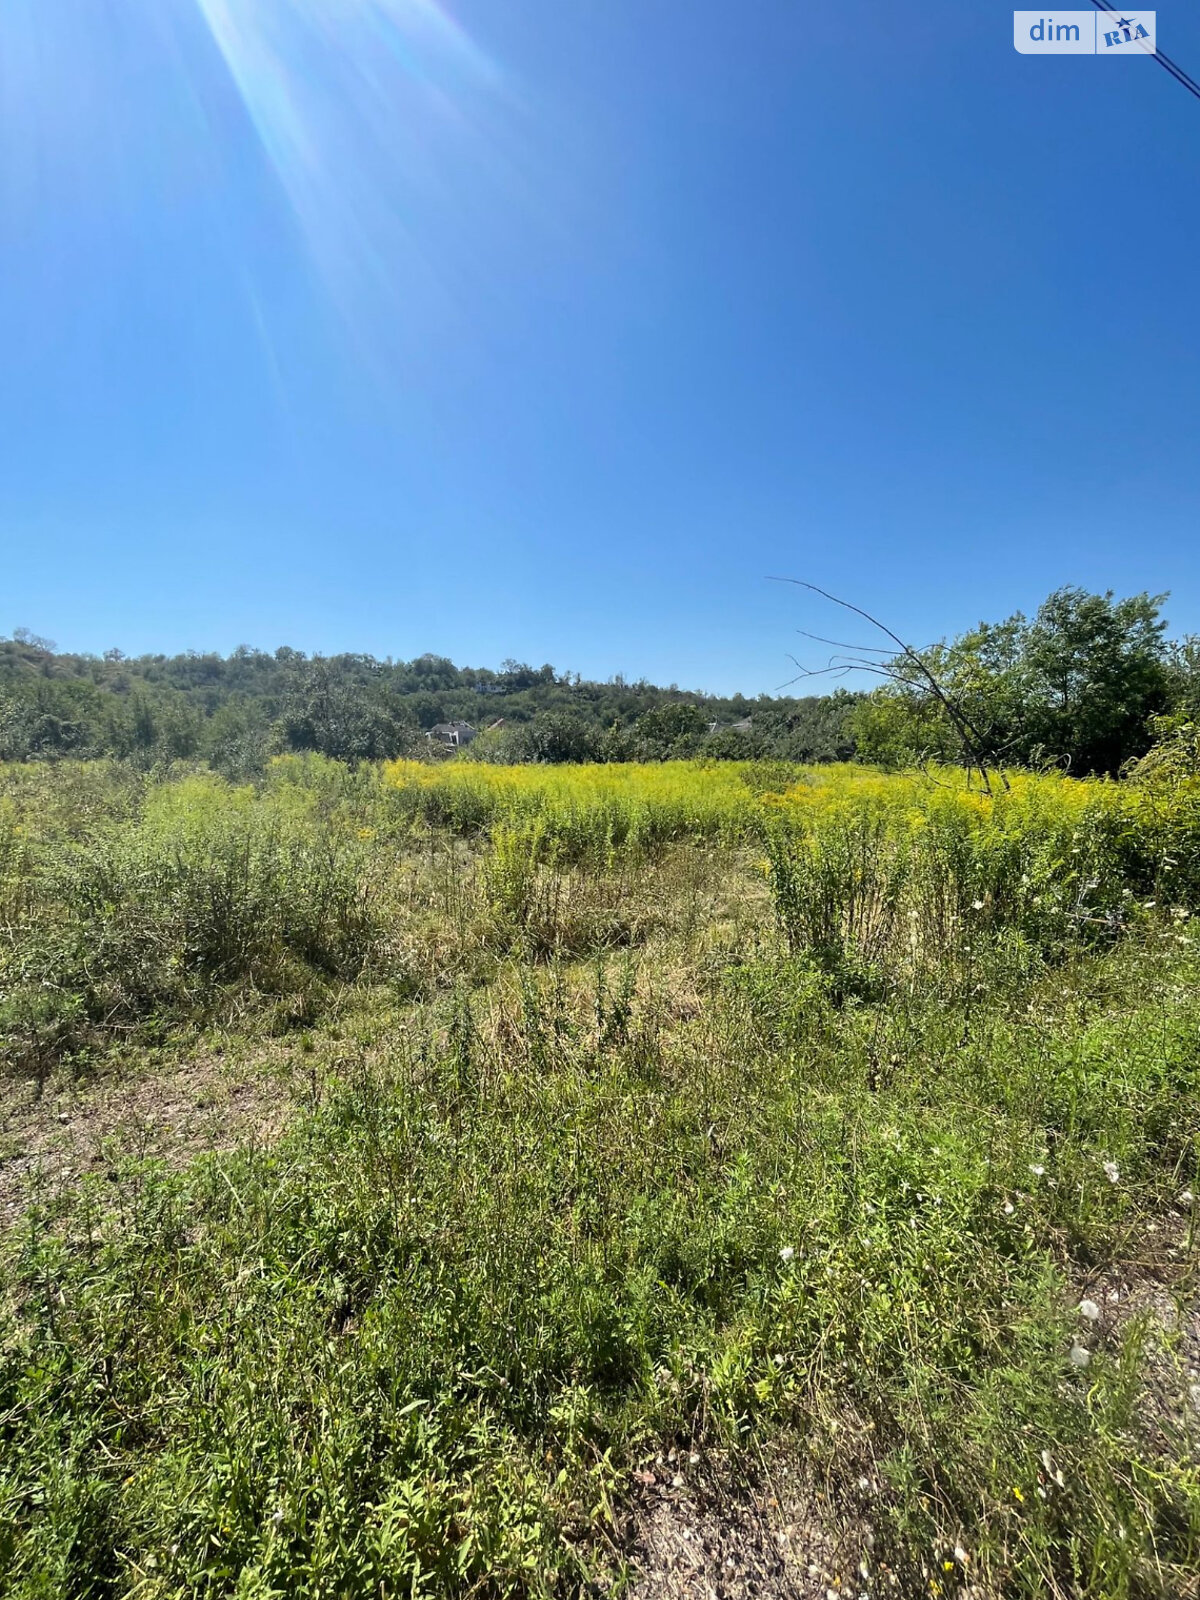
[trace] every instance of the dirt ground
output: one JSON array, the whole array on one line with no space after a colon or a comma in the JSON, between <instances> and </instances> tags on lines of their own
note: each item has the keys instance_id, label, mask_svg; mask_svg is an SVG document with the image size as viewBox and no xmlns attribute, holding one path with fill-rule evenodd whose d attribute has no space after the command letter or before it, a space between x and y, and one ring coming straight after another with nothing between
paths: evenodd
<instances>
[{"instance_id":1,"label":"dirt ground","mask_svg":"<svg viewBox=\"0 0 1200 1600\"><path fill-rule=\"evenodd\" d=\"M53 1082L43 1087L30 1080L0 1080L0 1234L13 1226L32 1199L54 1195L88 1173L104 1175L128 1158L159 1159L181 1165L201 1153L276 1137L298 1104L294 1084L285 1059L235 1059L215 1050L158 1069L142 1066L126 1077L115 1070L95 1079Z\"/></svg>"},{"instance_id":2,"label":"dirt ground","mask_svg":"<svg viewBox=\"0 0 1200 1600\"><path fill-rule=\"evenodd\" d=\"M870 1587L859 1567L871 1572L869 1531L860 1527L836 1537L821 1500L785 1462L761 1463L754 1482L735 1479L727 1463L700 1462L698 1456L657 1456L634 1473L629 1532L630 1552L636 1575L628 1592L632 1600L825 1600L856 1596Z\"/></svg>"},{"instance_id":3,"label":"dirt ground","mask_svg":"<svg viewBox=\"0 0 1200 1600\"><path fill-rule=\"evenodd\" d=\"M1104 1346L1115 1350L1130 1323L1142 1321L1147 1331L1143 1349L1143 1385L1138 1411L1140 1424L1157 1448L1169 1454L1181 1453L1200 1465L1200 1304L1194 1267L1189 1266L1189 1224L1181 1206L1179 1216L1151 1228L1155 1231L1135 1245L1126 1264L1099 1274L1083 1285L1081 1299L1100 1313L1096 1321L1080 1316L1080 1343L1089 1348Z\"/></svg>"}]
</instances>

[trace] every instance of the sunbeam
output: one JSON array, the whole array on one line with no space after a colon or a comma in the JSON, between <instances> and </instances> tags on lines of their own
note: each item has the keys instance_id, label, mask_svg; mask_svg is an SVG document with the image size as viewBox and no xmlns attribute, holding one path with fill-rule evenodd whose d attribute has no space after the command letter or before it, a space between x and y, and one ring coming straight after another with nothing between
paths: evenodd
<instances>
[{"instance_id":1,"label":"sunbeam","mask_svg":"<svg viewBox=\"0 0 1200 1600\"><path fill-rule=\"evenodd\" d=\"M453 298L453 269L436 256L440 223L468 224L479 173L503 180L495 120L508 99L500 68L435 0L195 0L318 270L342 311L351 317L364 299L386 285L403 297L421 288L441 299Z\"/></svg>"},{"instance_id":2,"label":"sunbeam","mask_svg":"<svg viewBox=\"0 0 1200 1600\"><path fill-rule=\"evenodd\" d=\"M56 268L68 262L83 303L83 253L135 246L146 233L134 223L150 204L155 221L193 233L198 252L225 252L237 296L252 288L254 339L289 338L292 296L316 293L357 364L425 376L455 350L480 348L505 328L512 303L523 295L531 261L560 261L575 249L584 186L548 129L551 114L529 102L522 83L437 0L134 0L110 13L77 0L9 0L0 10L0 238L11 240L13 261L31 230L53 234Z\"/></svg>"}]
</instances>

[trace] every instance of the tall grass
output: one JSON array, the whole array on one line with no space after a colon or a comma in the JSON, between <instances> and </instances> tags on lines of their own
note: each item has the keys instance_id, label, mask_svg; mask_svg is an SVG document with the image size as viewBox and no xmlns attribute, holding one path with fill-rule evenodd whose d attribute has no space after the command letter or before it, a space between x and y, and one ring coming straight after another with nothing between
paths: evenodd
<instances>
[{"instance_id":1,"label":"tall grass","mask_svg":"<svg viewBox=\"0 0 1200 1600\"><path fill-rule=\"evenodd\" d=\"M1180 1448L1156 1446L1140 1405L1140 1325L1104 1340L1080 1327L1072 1286L1195 1174L1199 1024L1192 945L1090 958L1012 1011L913 1001L881 1011L842 1007L804 963L748 957L727 966L701 1013L673 1021L654 987L536 968L485 1005L448 998L436 1049L396 1034L372 1068L354 1071L272 1152L221 1157L176 1176L141 1166L32 1214L8 1246L0 1361L0 1585L16 1596L560 1594L615 1577L613 1506L629 1492L629 1465L674 1443L702 1458L785 1440L815 1493L872 1533L867 1582L907 1596L978 1584L1003 1595L1182 1594L1200 1551L1200 1492ZM1069 1355L1080 1336L1092 1352L1082 1371Z\"/></svg>"},{"instance_id":2,"label":"tall grass","mask_svg":"<svg viewBox=\"0 0 1200 1600\"><path fill-rule=\"evenodd\" d=\"M192 771L135 779L108 767L0 773L0 1039L9 1067L49 1074L62 1059L174 1036L184 1060L203 1028L291 1027L311 1082L306 1111L272 1149L239 1151L176 1170L133 1161L34 1204L0 1249L0 1588L21 1599L558 1595L622 1581L617 1508L633 1494L632 1466L674 1446L682 1465L783 1449L824 1515L871 1536L850 1550L871 1592L1053 1597L1183 1595L1200 1558L1200 1500L1187 1413L1146 1399L1144 1354L1169 1337L1148 1318L1080 1324L1082 1288L1146 1269L1177 1275L1188 1265L1200 1150L1200 985L1190 911L1198 897L1195 789L1021 776L991 799L950 776L728 766L550 769L392 765L381 772L289 759L255 789Z\"/></svg>"},{"instance_id":3,"label":"tall grass","mask_svg":"<svg viewBox=\"0 0 1200 1600\"><path fill-rule=\"evenodd\" d=\"M383 768L383 782L403 814L467 833L485 833L495 825L537 823L544 842L566 856L596 860L615 847L650 847L681 839L754 840L771 824L813 836L851 817L874 818L889 839L915 838L926 827L935 829L955 868L965 847L980 888L1017 895L1028 865L1041 881L1084 882L1083 865L1106 874L1105 889L1157 890L1184 900L1200 892L1200 780L1166 784L1076 780L1057 775L1013 774L1007 790L984 796L956 769L888 776L851 764L805 769L780 763L678 762L659 765L541 766L500 767L459 761L432 766L401 760Z\"/></svg>"},{"instance_id":4,"label":"tall grass","mask_svg":"<svg viewBox=\"0 0 1200 1600\"><path fill-rule=\"evenodd\" d=\"M634 905L640 874L656 875L655 861L693 844L764 851L781 925L794 951L813 950L827 967L875 971L958 966L981 944L1007 939L1012 959L1038 958L1073 941L1113 938L1135 923L1147 905L1188 908L1200 892L1200 812L1194 783L1169 788L1016 776L1009 792L986 798L950 774L886 777L856 768L803 769L755 764L509 768L467 763L403 763L353 773L319 757L277 761L262 787L235 787L207 772L148 780L106 766L0 773L0 1051L11 1063L38 1071L61 1056L150 1025L161 1029L261 997L298 1022L312 1019L331 985L368 977L419 992L446 980L481 980L509 952L576 954L640 941L654 928L654 911Z\"/></svg>"},{"instance_id":5,"label":"tall grass","mask_svg":"<svg viewBox=\"0 0 1200 1600\"><path fill-rule=\"evenodd\" d=\"M1089 942L1112 941L1165 902L1183 915L1199 893L1197 815L1191 793L1168 796L1145 787L1017 775L1009 790L990 796L929 776L885 778L845 771L826 781L804 781L769 801L766 840L769 876L780 920L793 950L813 950L827 965L913 971L941 967L970 968L968 957L985 945L1040 958Z\"/></svg>"},{"instance_id":6,"label":"tall grass","mask_svg":"<svg viewBox=\"0 0 1200 1600\"><path fill-rule=\"evenodd\" d=\"M0 836L0 899L6 935L0 960L0 1040L26 1066L98 1029L112 1034L145 1019L196 1018L216 994L232 985L250 986L265 995L301 995L320 981L355 979L381 936L380 864L369 839L337 819L320 815L311 794L296 788L260 795L206 775L150 786L134 810L99 815L69 838L10 807L7 829Z\"/></svg>"}]
</instances>

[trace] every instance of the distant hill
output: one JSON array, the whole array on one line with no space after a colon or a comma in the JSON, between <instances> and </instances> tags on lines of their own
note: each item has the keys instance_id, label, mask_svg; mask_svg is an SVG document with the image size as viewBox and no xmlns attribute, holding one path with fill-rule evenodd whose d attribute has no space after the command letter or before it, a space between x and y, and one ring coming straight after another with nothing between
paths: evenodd
<instances>
[{"instance_id":1,"label":"distant hill","mask_svg":"<svg viewBox=\"0 0 1200 1600\"><path fill-rule=\"evenodd\" d=\"M824 697L720 697L616 679L600 684L573 674L506 660L499 669L462 667L430 653L411 661L378 660L366 655L309 656L284 646L273 653L241 647L228 656L194 653L128 658L115 649L101 657L59 652L48 642L19 629L12 639L0 640L0 760L30 760L111 756L148 766L175 759L205 760L232 777L251 777L273 753L312 750L350 761L410 754L451 755L434 728L467 723L472 756L501 761L659 760L687 756L825 761L849 758L855 748L846 728L847 714L860 697L843 692Z\"/></svg>"}]
</instances>

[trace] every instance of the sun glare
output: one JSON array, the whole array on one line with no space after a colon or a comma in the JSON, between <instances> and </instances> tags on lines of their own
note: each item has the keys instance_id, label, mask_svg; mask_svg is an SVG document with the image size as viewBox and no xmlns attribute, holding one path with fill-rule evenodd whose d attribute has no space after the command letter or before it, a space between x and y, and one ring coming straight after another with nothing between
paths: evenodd
<instances>
[{"instance_id":1,"label":"sun glare","mask_svg":"<svg viewBox=\"0 0 1200 1600\"><path fill-rule=\"evenodd\" d=\"M420 264L420 248L412 227L413 211L446 202L447 172L464 160L491 165L490 124L505 92L500 68L435 0L201 0L195 0L315 261L341 298L354 298L370 276L395 268L397 256L410 267Z\"/></svg>"}]
</instances>

